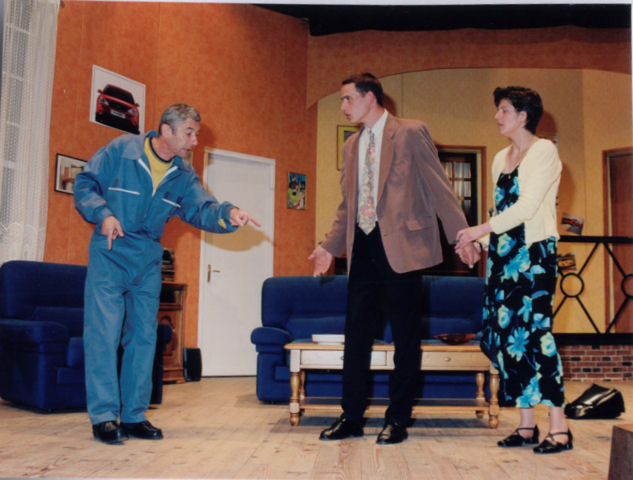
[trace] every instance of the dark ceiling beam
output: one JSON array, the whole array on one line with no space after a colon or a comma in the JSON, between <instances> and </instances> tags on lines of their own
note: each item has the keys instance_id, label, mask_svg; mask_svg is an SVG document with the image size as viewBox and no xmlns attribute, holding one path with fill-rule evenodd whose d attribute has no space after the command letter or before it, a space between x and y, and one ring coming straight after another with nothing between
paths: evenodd
<instances>
[{"instance_id":1,"label":"dark ceiling beam","mask_svg":"<svg viewBox=\"0 0 633 480\"><path fill-rule=\"evenodd\" d=\"M310 34L315 36L363 30L406 31L463 29L468 28L498 29L537 28L570 25L589 28L631 28L631 6L626 4L603 4L545 4L523 5L344 5L255 4L261 7L304 20L309 24Z\"/></svg>"}]
</instances>

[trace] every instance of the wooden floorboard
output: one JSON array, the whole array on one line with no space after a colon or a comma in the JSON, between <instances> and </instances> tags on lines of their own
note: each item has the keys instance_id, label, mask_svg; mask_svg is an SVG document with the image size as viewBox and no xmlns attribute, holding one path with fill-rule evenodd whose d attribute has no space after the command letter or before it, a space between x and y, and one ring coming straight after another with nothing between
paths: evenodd
<instances>
[{"instance_id":1,"label":"wooden floorboard","mask_svg":"<svg viewBox=\"0 0 633 480\"><path fill-rule=\"evenodd\" d=\"M496 441L510 433L518 422L518 412L513 409L502 409L498 429L489 429L486 417L479 419L469 414L429 414L417 418L409 431L409 440L399 445L376 445L375 439L383 424L380 417L369 417L364 437L337 442L318 441L319 432L334 420L333 414L315 413L304 416L298 426L292 427L289 422L287 405L260 404L254 395L255 383L254 377L203 378L200 382L166 385L163 404L149 411L149 419L164 431L165 439L161 441L128 440L123 446L108 446L93 440L86 412L42 413L17 407L0 400L0 477L60 478L299 479L366 480L405 479L460 480L521 479L591 480L607 478L613 427L633 422L633 382L597 382L602 385L612 385L622 391L628 411L615 420L570 420L575 439L574 450L556 455L536 456L531 448L501 449L496 446ZM591 384L567 381L567 399L572 401ZM541 406L537 410L540 431L547 432L547 410Z\"/></svg>"}]
</instances>

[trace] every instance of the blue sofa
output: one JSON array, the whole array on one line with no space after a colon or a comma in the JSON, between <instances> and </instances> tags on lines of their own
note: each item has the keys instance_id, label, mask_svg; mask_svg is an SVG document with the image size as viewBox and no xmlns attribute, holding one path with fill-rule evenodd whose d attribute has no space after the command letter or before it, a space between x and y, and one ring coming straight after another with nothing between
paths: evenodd
<instances>
[{"instance_id":1,"label":"blue sofa","mask_svg":"<svg viewBox=\"0 0 633 480\"><path fill-rule=\"evenodd\" d=\"M0 397L16 404L48 411L67 409L84 409L86 405L84 373L83 322L83 294L87 268L83 266L31 261L10 261L0 265ZM160 324L158 331L157 353L153 370L154 381L151 403L160 403L162 399L163 350L171 338L171 329L166 325Z\"/></svg>"},{"instance_id":2,"label":"blue sofa","mask_svg":"<svg viewBox=\"0 0 633 480\"><path fill-rule=\"evenodd\" d=\"M296 340L309 340L313 334L343 334L347 288L347 277L343 275L316 278L305 276L272 277L265 280L262 290L262 325L253 330L250 341L256 346L257 358L256 392L259 400L267 402L287 402L290 396L288 355L283 345ZM479 277L435 276L427 275L422 278L420 286L420 300L423 306L423 313L420 320L423 324L423 339L429 339L440 333L478 333L482 327L482 310L484 279ZM420 372L419 398L474 398L476 390L474 373L452 372ZM342 390L340 371L308 371L306 378L306 396L341 396ZM375 373L373 377L372 396L379 398L388 398L388 373ZM382 340L392 342L390 329L387 325Z\"/></svg>"}]
</instances>

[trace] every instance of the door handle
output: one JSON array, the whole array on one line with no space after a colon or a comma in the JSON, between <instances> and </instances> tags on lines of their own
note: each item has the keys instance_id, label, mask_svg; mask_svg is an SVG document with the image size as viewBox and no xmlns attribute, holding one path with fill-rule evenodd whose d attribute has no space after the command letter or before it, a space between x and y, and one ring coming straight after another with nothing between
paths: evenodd
<instances>
[{"instance_id":1,"label":"door handle","mask_svg":"<svg viewBox=\"0 0 633 480\"><path fill-rule=\"evenodd\" d=\"M209 283L211 280L211 273L221 273L221 271L216 269L212 269L210 264L208 264L207 273L207 282Z\"/></svg>"}]
</instances>

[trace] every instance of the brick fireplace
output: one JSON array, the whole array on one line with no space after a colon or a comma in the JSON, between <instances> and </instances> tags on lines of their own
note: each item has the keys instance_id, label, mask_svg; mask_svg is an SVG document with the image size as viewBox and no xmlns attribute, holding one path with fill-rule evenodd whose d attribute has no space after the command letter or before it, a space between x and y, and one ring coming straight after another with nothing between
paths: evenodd
<instances>
[{"instance_id":1,"label":"brick fireplace","mask_svg":"<svg viewBox=\"0 0 633 480\"><path fill-rule=\"evenodd\" d=\"M590 381L633 381L633 334L581 334L571 335L556 335L559 353L563 364L565 380Z\"/></svg>"}]
</instances>

